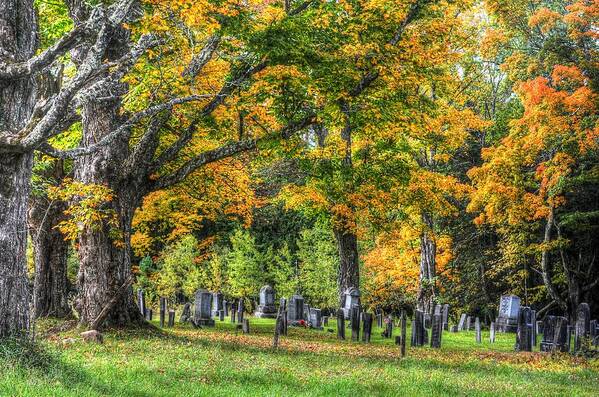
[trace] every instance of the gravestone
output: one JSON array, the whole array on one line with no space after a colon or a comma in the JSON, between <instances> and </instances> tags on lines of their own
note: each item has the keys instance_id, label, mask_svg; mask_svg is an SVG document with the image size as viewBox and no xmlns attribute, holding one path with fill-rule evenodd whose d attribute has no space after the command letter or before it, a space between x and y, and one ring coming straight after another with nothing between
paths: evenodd
<instances>
[{"instance_id":1,"label":"gravestone","mask_svg":"<svg viewBox=\"0 0 599 397\"><path fill-rule=\"evenodd\" d=\"M460 318L459 323L457 329L457 331L463 331L467 315L464 313L463 313Z\"/></svg>"},{"instance_id":2,"label":"gravestone","mask_svg":"<svg viewBox=\"0 0 599 397\"><path fill-rule=\"evenodd\" d=\"M372 329L373 319L373 315L370 313L363 313L362 318L363 323L362 332L362 338L363 342L368 343L370 343Z\"/></svg>"},{"instance_id":3,"label":"gravestone","mask_svg":"<svg viewBox=\"0 0 599 397\"><path fill-rule=\"evenodd\" d=\"M490 335L489 339L490 343L494 343L495 341L495 322L491 322L490 329Z\"/></svg>"},{"instance_id":4,"label":"gravestone","mask_svg":"<svg viewBox=\"0 0 599 397\"><path fill-rule=\"evenodd\" d=\"M424 322L423 320L424 328L426 329L430 329L432 325L432 319L430 314L425 312L423 316Z\"/></svg>"},{"instance_id":5,"label":"gravestone","mask_svg":"<svg viewBox=\"0 0 599 397\"><path fill-rule=\"evenodd\" d=\"M311 328L322 330L323 329L322 322L322 314L320 309L315 308L311 308L310 311L310 315L309 319L310 327Z\"/></svg>"},{"instance_id":6,"label":"gravestone","mask_svg":"<svg viewBox=\"0 0 599 397\"><path fill-rule=\"evenodd\" d=\"M383 327L383 317L382 313L377 313L376 316L376 321L378 329Z\"/></svg>"},{"instance_id":7,"label":"gravestone","mask_svg":"<svg viewBox=\"0 0 599 397\"><path fill-rule=\"evenodd\" d=\"M500 298L499 310L499 314L496 320L496 324L498 331L503 332L516 332L518 327L518 318L520 307L520 297L513 295L505 295Z\"/></svg>"},{"instance_id":8,"label":"gravestone","mask_svg":"<svg viewBox=\"0 0 599 397\"><path fill-rule=\"evenodd\" d=\"M214 294L213 292L212 312L212 316L215 317L219 317L219 311L224 309L223 306L224 295L220 292L215 292Z\"/></svg>"},{"instance_id":9,"label":"gravestone","mask_svg":"<svg viewBox=\"0 0 599 397\"><path fill-rule=\"evenodd\" d=\"M471 316L467 316L465 329L466 331L470 331L471 327L471 318L472 320Z\"/></svg>"},{"instance_id":10,"label":"gravestone","mask_svg":"<svg viewBox=\"0 0 599 397\"><path fill-rule=\"evenodd\" d=\"M359 306L355 304L352 308L351 315L351 321L352 341L356 341L355 342L359 341L360 327L360 318L361 310Z\"/></svg>"},{"instance_id":11,"label":"gravestone","mask_svg":"<svg viewBox=\"0 0 599 397\"><path fill-rule=\"evenodd\" d=\"M590 306L586 303L582 303L578 305L576 313L575 333L574 346L574 351L577 352L580 350L583 344L583 340L589 338L591 333L590 318Z\"/></svg>"},{"instance_id":12,"label":"gravestone","mask_svg":"<svg viewBox=\"0 0 599 397\"><path fill-rule=\"evenodd\" d=\"M412 341L411 345L417 347L423 346L427 341L428 337L426 329L424 326L424 314L421 310L416 310L414 314L413 328L412 333Z\"/></svg>"},{"instance_id":13,"label":"gravestone","mask_svg":"<svg viewBox=\"0 0 599 397\"><path fill-rule=\"evenodd\" d=\"M540 350L544 352L558 351L567 352L568 322L565 317L555 316L549 316L551 315L545 317L543 325L543 339L540 344Z\"/></svg>"},{"instance_id":14,"label":"gravestone","mask_svg":"<svg viewBox=\"0 0 599 397\"><path fill-rule=\"evenodd\" d=\"M599 345L599 330L597 322L597 320L591 320L590 323L590 336L592 343L593 347Z\"/></svg>"},{"instance_id":15,"label":"gravestone","mask_svg":"<svg viewBox=\"0 0 599 397\"><path fill-rule=\"evenodd\" d=\"M174 327L175 317L175 310L171 309L169 311L168 323L168 327Z\"/></svg>"},{"instance_id":16,"label":"gravestone","mask_svg":"<svg viewBox=\"0 0 599 397\"><path fill-rule=\"evenodd\" d=\"M406 348L407 326L407 318L406 314L404 310L402 310L402 311L400 323L401 330L400 328L401 340L401 357L405 357Z\"/></svg>"},{"instance_id":17,"label":"gravestone","mask_svg":"<svg viewBox=\"0 0 599 397\"><path fill-rule=\"evenodd\" d=\"M310 306L306 303L304 303L303 308L303 319L307 322L309 321L310 317Z\"/></svg>"},{"instance_id":18,"label":"gravestone","mask_svg":"<svg viewBox=\"0 0 599 397\"><path fill-rule=\"evenodd\" d=\"M531 309L525 306L519 309L518 325L517 330L515 350L518 351L532 351L532 339L531 335L532 329L532 316Z\"/></svg>"},{"instance_id":19,"label":"gravestone","mask_svg":"<svg viewBox=\"0 0 599 397\"><path fill-rule=\"evenodd\" d=\"M236 316L237 312L236 305L232 305L231 308L230 315L231 323L236 323Z\"/></svg>"},{"instance_id":20,"label":"gravestone","mask_svg":"<svg viewBox=\"0 0 599 397\"><path fill-rule=\"evenodd\" d=\"M250 326L249 319L243 319L242 322L242 332L245 334L249 334L250 332Z\"/></svg>"},{"instance_id":21,"label":"gravestone","mask_svg":"<svg viewBox=\"0 0 599 397\"><path fill-rule=\"evenodd\" d=\"M439 310L435 310L435 314L433 316L431 328L431 332L430 347L433 348L441 348L441 342L443 327L443 320L442 315ZM436 306L439 308L441 306Z\"/></svg>"},{"instance_id":22,"label":"gravestone","mask_svg":"<svg viewBox=\"0 0 599 397\"><path fill-rule=\"evenodd\" d=\"M329 326L328 319L329 321L329 316L323 316L322 321L323 319L323 326L325 327Z\"/></svg>"},{"instance_id":23,"label":"gravestone","mask_svg":"<svg viewBox=\"0 0 599 397\"><path fill-rule=\"evenodd\" d=\"M458 325L455 325L455 324L451 326L450 331L450 332L455 333L459 332L458 331Z\"/></svg>"},{"instance_id":24,"label":"gravestone","mask_svg":"<svg viewBox=\"0 0 599 397\"><path fill-rule=\"evenodd\" d=\"M350 287L344 292L343 297L343 306L342 308L344 312L345 319L351 319L351 312L354 305L360 305L360 293L358 289L354 287Z\"/></svg>"},{"instance_id":25,"label":"gravestone","mask_svg":"<svg viewBox=\"0 0 599 397\"><path fill-rule=\"evenodd\" d=\"M227 317L229 316L230 304L231 303L224 299L223 300L223 304L224 316Z\"/></svg>"},{"instance_id":26,"label":"gravestone","mask_svg":"<svg viewBox=\"0 0 599 397\"><path fill-rule=\"evenodd\" d=\"M149 308L146 308L145 312L146 314L145 318L147 322L148 321L152 321L153 315L153 310Z\"/></svg>"},{"instance_id":27,"label":"gravestone","mask_svg":"<svg viewBox=\"0 0 599 397\"><path fill-rule=\"evenodd\" d=\"M535 310L531 310L531 321L530 325L531 329L531 344L533 348L536 347L537 342L536 319L536 312Z\"/></svg>"},{"instance_id":28,"label":"gravestone","mask_svg":"<svg viewBox=\"0 0 599 397\"><path fill-rule=\"evenodd\" d=\"M270 285L266 285L261 288L259 295L259 304L258 308L253 316L260 318L277 318L277 312L275 304L275 291Z\"/></svg>"},{"instance_id":29,"label":"gravestone","mask_svg":"<svg viewBox=\"0 0 599 397\"><path fill-rule=\"evenodd\" d=\"M383 331L382 336L385 338L391 338L393 333L393 321L390 315L386 317L385 316L384 322L385 326L385 330Z\"/></svg>"},{"instance_id":30,"label":"gravestone","mask_svg":"<svg viewBox=\"0 0 599 397\"><path fill-rule=\"evenodd\" d=\"M167 299L164 297L160 297L160 313L159 311L160 327L164 328L165 321L167 310Z\"/></svg>"},{"instance_id":31,"label":"gravestone","mask_svg":"<svg viewBox=\"0 0 599 397\"><path fill-rule=\"evenodd\" d=\"M445 304L443 305L442 316L442 321L443 329L447 331L448 329L448 320L449 308L449 304Z\"/></svg>"},{"instance_id":32,"label":"gravestone","mask_svg":"<svg viewBox=\"0 0 599 397\"><path fill-rule=\"evenodd\" d=\"M237 308L237 322L243 324L245 308L244 298L240 298L238 301Z\"/></svg>"},{"instance_id":33,"label":"gravestone","mask_svg":"<svg viewBox=\"0 0 599 397\"><path fill-rule=\"evenodd\" d=\"M140 288L139 288L137 292L138 298L138 304L140 312L143 317L145 317L146 313L145 297L144 290Z\"/></svg>"},{"instance_id":34,"label":"gravestone","mask_svg":"<svg viewBox=\"0 0 599 397\"><path fill-rule=\"evenodd\" d=\"M187 302L184 306L181 314L180 321L182 323L186 323L190 321L191 319L191 303Z\"/></svg>"},{"instance_id":35,"label":"gravestone","mask_svg":"<svg viewBox=\"0 0 599 397\"><path fill-rule=\"evenodd\" d=\"M223 310L219 310L218 313L219 321L224 321L225 317L225 311Z\"/></svg>"},{"instance_id":36,"label":"gravestone","mask_svg":"<svg viewBox=\"0 0 599 397\"><path fill-rule=\"evenodd\" d=\"M542 334L543 332L543 321L536 320L536 331L537 335Z\"/></svg>"},{"instance_id":37,"label":"gravestone","mask_svg":"<svg viewBox=\"0 0 599 397\"><path fill-rule=\"evenodd\" d=\"M208 291L204 289L198 289L195 294L195 307L193 321L194 325L199 326L206 326L211 327L216 324L212 318L212 301L213 295Z\"/></svg>"},{"instance_id":38,"label":"gravestone","mask_svg":"<svg viewBox=\"0 0 599 397\"><path fill-rule=\"evenodd\" d=\"M482 343L481 326L479 317L476 317L475 320L475 337L476 343Z\"/></svg>"},{"instance_id":39,"label":"gravestone","mask_svg":"<svg viewBox=\"0 0 599 397\"><path fill-rule=\"evenodd\" d=\"M304 300L302 296L297 294L292 296L289 302L288 309L288 313L287 317L289 325L294 326L298 325L298 321L304 320Z\"/></svg>"},{"instance_id":40,"label":"gravestone","mask_svg":"<svg viewBox=\"0 0 599 397\"><path fill-rule=\"evenodd\" d=\"M340 308L340 309L337 310L337 335L338 339L343 340L345 340L345 314L344 310Z\"/></svg>"}]
</instances>

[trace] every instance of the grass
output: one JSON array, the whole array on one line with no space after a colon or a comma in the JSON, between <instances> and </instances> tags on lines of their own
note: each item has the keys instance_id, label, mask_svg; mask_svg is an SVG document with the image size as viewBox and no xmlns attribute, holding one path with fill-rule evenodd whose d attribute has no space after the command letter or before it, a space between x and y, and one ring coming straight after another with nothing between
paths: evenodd
<instances>
[{"instance_id":1,"label":"grass","mask_svg":"<svg viewBox=\"0 0 599 397\"><path fill-rule=\"evenodd\" d=\"M371 344L338 341L334 332L290 328L289 337L282 337L281 348L275 352L271 348L273 320L251 319L251 335L236 334L234 324L217 321L216 328L196 330L183 324L167 330L106 331L104 345L88 344L80 341L65 343L64 339L78 337L78 331L48 332L48 328L58 324L48 319L37 326L47 333L34 347L7 341L0 345L0 396L7 396L332 396L421 396L461 395L492 396L502 395L535 396L599 396L599 362L562 354L520 353L513 352L514 334L498 334L495 344L488 343L488 333L483 334L483 344L476 344L474 332L443 333L443 349L408 348L407 358L401 359L392 339L382 339L379 329L375 329Z\"/></svg>"}]
</instances>

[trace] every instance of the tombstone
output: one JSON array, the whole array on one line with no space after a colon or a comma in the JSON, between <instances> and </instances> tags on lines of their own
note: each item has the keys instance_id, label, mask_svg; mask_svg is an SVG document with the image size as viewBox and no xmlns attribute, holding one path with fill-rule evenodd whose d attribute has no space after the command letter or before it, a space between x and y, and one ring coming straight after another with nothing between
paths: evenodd
<instances>
[{"instance_id":1,"label":"tombstone","mask_svg":"<svg viewBox=\"0 0 599 397\"><path fill-rule=\"evenodd\" d=\"M590 309L588 303L582 303L578 305L576 313L575 333L574 346L574 351L577 352L582 348L584 339L588 339L591 335L590 313Z\"/></svg>"},{"instance_id":2,"label":"tombstone","mask_svg":"<svg viewBox=\"0 0 599 397\"><path fill-rule=\"evenodd\" d=\"M270 285L266 285L261 288L259 294L259 304L256 311L255 310L254 316L258 318L277 318L277 311L275 303L275 291Z\"/></svg>"},{"instance_id":3,"label":"tombstone","mask_svg":"<svg viewBox=\"0 0 599 397\"><path fill-rule=\"evenodd\" d=\"M476 343L482 343L481 326L479 317L476 317L475 320L475 335Z\"/></svg>"},{"instance_id":4,"label":"tombstone","mask_svg":"<svg viewBox=\"0 0 599 397\"><path fill-rule=\"evenodd\" d=\"M439 309L439 311L435 310L435 314L433 316L431 330L430 348L441 348L441 343L443 327L443 319ZM440 306L437 307L440 309Z\"/></svg>"},{"instance_id":5,"label":"tombstone","mask_svg":"<svg viewBox=\"0 0 599 397\"><path fill-rule=\"evenodd\" d=\"M168 327L170 328L174 327L175 317L175 310L171 309L170 309L168 313L169 313L168 320Z\"/></svg>"},{"instance_id":6,"label":"tombstone","mask_svg":"<svg viewBox=\"0 0 599 397\"><path fill-rule=\"evenodd\" d=\"M360 294L357 288L351 287L344 292L343 297L343 306L342 308L344 312L345 319L351 319L351 312L354 305L360 305Z\"/></svg>"},{"instance_id":7,"label":"tombstone","mask_svg":"<svg viewBox=\"0 0 599 397\"><path fill-rule=\"evenodd\" d=\"M237 309L237 322L243 324L244 316L244 299L242 298L240 298L238 302Z\"/></svg>"},{"instance_id":8,"label":"tombstone","mask_svg":"<svg viewBox=\"0 0 599 397\"><path fill-rule=\"evenodd\" d=\"M448 320L449 308L449 304L445 304L443 305L442 314L442 322L443 328L446 332L448 329Z\"/></svg>"},{"instance_id":9,"label":"tombstone","mask_svg":"<svg viewBox=\"0 0 599 397\"><path fill-rule=\"evenodd\" d=\"M223 299L223 304L224 316L227 317L229 316L230 304L228 301Z\"/></svg>"},{"instance_id":10,"label":"tombstone","mask_svg":"<svg viewBox=\"0 0 599 397\"><path fill-rule=\"evenodd\" d=\"M214 294L213 292L212 311L212 316L215 317L219 317L219 311L223 310L223 303L224 297L222 293L220 292L215 292Z\"/></svg>"},{"instance_id":11,"label":"tombstone","mask_svg":"<svg viewBox=\"0 0 599 397\"><path fill-rule=\"evenodd\" d=\"M304 303L303 308L303 319L307 322L309 322L310 318L310 306L306 303Z\"/></svg>"},{"instance_id":12,"label":"tombstone","mask_svg":"<svg viewBox=\"0 0 599 397\"><path fill-rule=\"evenodd\" d=\"M406 348L407 326L407 320L405 311L402 310L402 311L400 323L401 330L400 328L401 340L401 357L405 357Z\"/></svg>"},{"instance_id":13,"label":"tombstone","mask_svg":"<svg viewBox=\"0 0 599 397\"><path fill-rule=\"evenodd\" d=\"M294 326L298 324L299 321L304 320L303 314L304 308L304 298L300 295L293 295L289 301L288 310L288 314L287 318L290 325Z\"/></svg>"},{"instance_id":14,"label":"tombstone","mask_svg":"<svg viewBox=\"0 0 599 397\"><path fill-rule=\"evenodd\" d=\"M565 352L567 348L567 332L568 322L566 318L558 316L546 316L543 325L543 339L540 344L540 351L546 352L559 351Z\"/></svg>"},{"instance_id":15,"label":"tombstone","mask_svg":"<svg viewBox=\"0 0 599 397\"><path fill-rule=\"evenodd\" d=\"M188 302L184 305L180 319L180 322L185 323L189 322L191 319L191 303Z\"/></svg>"},{"instance_id":16,"label":"tombstone","mask_svg":"<svg viewBox=\"0 0 599 397\"><path fill-rule=\"evenodd\" d=\"M322 322L322 314L320 309L315 308L311 308L310 311L310 318L309 316L310 327L316 329L322 330L323 329Z\"/></svg>"},{"instance_id":17,"label":"tombstone","mask_svg":"<svg viewBox=\"0 0 599 397\"><path fill-rule=\"evenodd\" d=\"M536 347L537 341L536 313L536 310L531 310L531 324L530 322L531 330L531 343L533 348Z\"/></svg>"},{"instance_id":18,"label":"tombstone","mask_svg":"<svg viewBox=\"0 0 599 397\"><path fill-rule=\"evenodd\" d=\"M496 321L497 330L501 332L516 332L518 327L518 318L520 307L520 297L513 295L505 295L500 298L499 310L499 314Z\"/></svg>"},{"instance_id":19,"label":"tombstone","mask_svg":"<svg viewBox=\"0 0 599 397\"><path fill-rule=\"evenodd\" d=\"M152 321L153 315L153 310L149 308L146 308L145 312L146 314L145 318L147 322L148 321Z\"/></svg>"},{"instance_id":20,"label":"tombstone","mask_svg":"<svg viewBox=\"0 0 599 397\"><path fill-rule=\"evenodd\" d=\"M490 329L490 335L489 339L490 343L494 343L495 341L495 322L491 322Z\"/></svg>"},{"instance_id":21,"label":"tombstone","mask_svg":"<svg viewBox=\"0 0 599 397\"><path fill-rule=\"evenodd\" d=\"M462 331L464 330L464 326L466 319L467 314L463 313L460 318L459 325L458 323L457 331Z\"/></svg>"},{"instance_id":22,"label":"tombstone","mask_svg":"<svg viewBox=\"0 0 599 397\"><path fill-rule=\"evenodd\" d=\"M160 328L164 328L165 321L167 310L167 298L163 297L160 297L160 310L159 314L160 322Z\"/></svg>"},{"instance_id":23,"label":"tombstone","mask_svg":"<svg viewBox=\"0 0 599 397\"><path fill-rule=\"evenodd\" d=\"M458 325L455 325L455 324L450 328L450 332L455 333L459 332L458 331Z\"/></svg>"},{"instance_id":24,"label":"tombstone","mask_svg":"<svg viewBox=\"0 0 599 397\"><path fill-rule=\"evenodd\" d=\"M250 332L250 328L249 319L243 319L242 322L242 332L245 334L249 334Z\"/></svg>"},{"instance_id":25,"label":"tombstone","mask_svg":"<svg viewBox=\"0 0 599 397\"><path fill-rule=\"evenodd\" d=\"M143 289L139 288L137 292L138 296L138 304L141 315L144 317L146 316L145 294Z\"/></svg>"},{"instance_id":26,"label":"tombstone","mask_svg":"<svg viewBox=\"0 0 599 397\"><path fill-rule=\"evenodd\" d=\"M592 343L593 346L597 346L599 343L599 331L598 327L597 320L591 320L590 323L590 336Z\"/></svg>"},{"instance_id":27,"label":"tombstone","mask_svg":"<svg viewBox=\"0 0 599 397\"><path fill-rule=\"evenodd\" d=\"M219 321L223 322L225 318L225 310L219 310L218 313Z\"/></svg>"},{"instance_id":28,"label":"tombstone","mask_svg":"<svg viewBox=\"0 0 599 397\"><path fill-rule=\"evenodd\" d=\"M359 341L360 327L360 315L361 310L359 306L355 304L352 308L351 315L351 321L352 341L356 342Z\"/></svg>"},{"instance_id":29,"label":"tombstone","mask_svg":"<svg viewBox=\"0 0 599 397\"><path fill-rule=\"evenodd\" d=\"M423 346L428 338L424 335L428 333L427 332L424 326L424 314L421 310L416 310L414 314L413 326L412 331L412 337L411 346L418 347Z\"/></svg>"},{"instance_id":30,"label":"tombstone","mask_svg":"<svg viewBox=\"0 0 599 397\"><path fill-rule=\"evenodd\" d=\"M393 321L390 315L386 317L385 316L384 322L385 326L385 330L383 331L382 336L385 338L391 338L393 333Z\"/></svg>"},{"instance_id":31,"label":"tombstone","mask_svg":"<svg viewBox=\"0 0 599 397\"><path fill-rule=\"evenodd\" d=\"M328 326L329 326L328 322L329 318L329 316L323 316L322 321L323 319L323 326L327 327Z\"/></svg>"},{"instance_id":32,"label":"tombstone","mask_svg":"<svg viewBox=\"0 0 599 397\"><path fill-rule=\"evenodd\" d=\"M424 315L424 322L423 322L425 330L426 329L430 329L432 325L432 318L430 314L425 312Z\"/></svg>"},{"instance_id":33,"label":"tombstone","mask_svg":"<svg viewBox=\"0 0 599 397\"><path fill-rule=\"evenodd\" d=\"M538 335L543 333L543 321L536 320L536 334Z\"/></svg>"},{"instance_id":34,"label":"tombstone","mask_svg":"<svg viewBox=\"0 0 599 397\"><path fill-rule=\"evenodd\" d=\"M531 335L532 329L531 320L532 322L532 315L530 307L521 307L519 310L518 325L517 330L515 350L518 351L532 351L532 339Z\"/></svg>"},{"instance_id":35,"label":"tombstone","mask_svg":"<svg viewBox=\"0 0 599 397\"><path fill-rule=\"evenodd\" d=\"M194 325L199 326L206 326L211 327L216 324L212 318L212 293L204 289L198 289L195 294L195 307L193 321Z\"/></svg>"},{"instance_id":36,"label":"tombstone","mask_svg":"<svg viewBox=\"0 0 599 397\"><path fill-rule=\"evenodd\" d=\"M237 311L235 306L233 305L230 312L231 323L236 323L236 317Z\"/></svg>"},{"instance_id":37,"label":"tombstone","mask_svg":"<svg viewBox=\"0 0 599 397\"><path fill-rule=\"evenodd\" d=\"M363 325L362 328L362 341L366 343L370 343L371 336L372 330L373 318L373 314L369 313L363 313L362 320Z\"/></svg>"},{"instance_id":38,"label":"tombstone","mask_svg":"<svg viewBox=\"0 0 599 397\"><path fill-rule=\"evenodd\" d=\"M337 312L337 338L341 340L345 340L345 314L343 310L344 309L338 309Z\"/></svg>"},{"instance_id":39,"label":"tombstone","mask_svg":"<svg viewBox=\"0 0 599 397\"><path fill-rule=\"evenodd\" d=\"M377 313L376 316L376 321L378 329L383 327L383 317L382 313Z\"/></svg>"},{"instance_id":40,"label":"tombstone","mask_svg":"<svg viewBox=\"0 0 599 397\"><path fill-rule=\"evenodd\" d=\"M467 316L465 329L466 331L470 331L471 327L471 318L472 320L471 316Z\"/></svg>"}]
</instances>

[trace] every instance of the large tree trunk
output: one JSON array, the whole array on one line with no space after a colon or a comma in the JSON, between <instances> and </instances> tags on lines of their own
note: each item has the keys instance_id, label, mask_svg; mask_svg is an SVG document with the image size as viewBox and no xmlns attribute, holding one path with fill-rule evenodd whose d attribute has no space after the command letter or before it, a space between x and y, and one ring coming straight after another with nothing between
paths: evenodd
<instances>
[{"instance_id":1,"label":"large tree trunk","mask_svg":"<svg viewBox=\"0 0 599 397\"><path fill-rule=\"evenodd\" d=\"M422 218L424 229L420 237L421 246L420 263L419 286L417 301L417 305L418 309L431 314L435 293L436 269L436 243L433 234L433 228L434 226L432 216L423 213Z\"/></svg>"},{"instance_id":2,"label":"large tree trunk","mask_svg":"<svg viewBox=\"0 0 599 397\"><path fill-rule=\"evenodd\" d=\"M353 231L335 227L334 232L338 244L339 258L338 287L339 288L340 300L340 304L343 305L343 292L348 288L353 287L359 290L359 262L357 236Z\"/></svg>"},{"instance_id":3,"label":"large tree trunk","mask_svg":"<svg viewBox=\"0 0 599 397\"><path fill-rule=\"evenodd\" d=\"M0 337L18 333L29 328L29 289L26 267L27 212L29 197L29 184L32 166L32 153L4 153L0 152ZM35 54L38 43L36 34L37 28L35 14L32 0L2 0L0 4L0 58L5 62L25 61ZM0 130L17 132L24 127L32 112L36 94L33 80L29 78L7 81L0 81Z\"/></svg>"},{"instance_id":4,"label":"large tree trunk","mask_svg":"<svg viewBox=\"0 0 599 397\"><path fill-rule=\"evenodd\" d=\"M65 219L64 211L67 207L66 203L61 201L50 201L46 195L41 196L32 196L29 214L29 222L34 253L35 274L33 298L34 304L34 314L36 318L50 316L62 318L69 317L72 313L68 301L69 285L67 277L67 262L69 250L69 244L56 226ZM54 183L58 183L64 178L63 165L62 161L56 161L52 169L43 176L53 179Z\"/></svg>"}]
</instances>

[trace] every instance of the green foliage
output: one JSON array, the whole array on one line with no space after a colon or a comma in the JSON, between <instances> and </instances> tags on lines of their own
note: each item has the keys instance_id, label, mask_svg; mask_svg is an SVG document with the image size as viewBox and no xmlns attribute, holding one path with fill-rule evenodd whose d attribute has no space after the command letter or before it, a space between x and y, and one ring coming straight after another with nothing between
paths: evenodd
<instances>
[{"instance_id":1,"label":"green foliage","mask_svg":"<svg viewBox=\"0 0 599 397\"><path fill-rule=\"evenodd\" d=\"M231 249L227 256L227 277L229 281L229 288L228 292L234 297L238 298L251 297L256 297L260 289L266 282L266 265L264 260L264 256L256 246L254 237L246 231L239 229L230 237L231 245Z\"/></svg>"}]
</instances>

